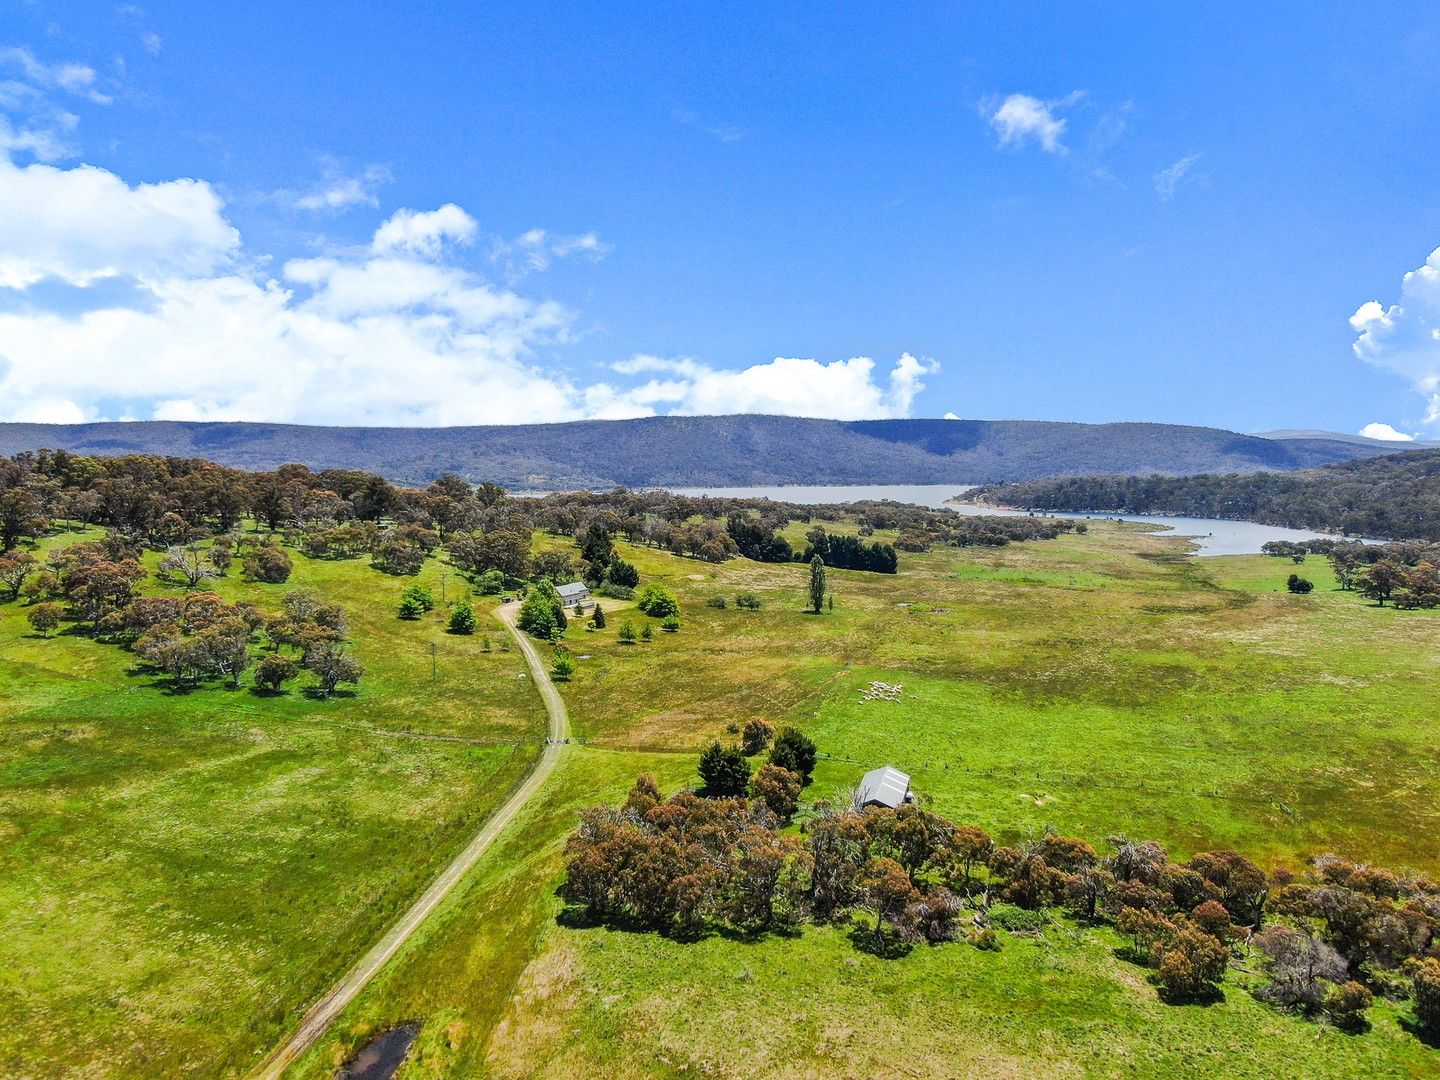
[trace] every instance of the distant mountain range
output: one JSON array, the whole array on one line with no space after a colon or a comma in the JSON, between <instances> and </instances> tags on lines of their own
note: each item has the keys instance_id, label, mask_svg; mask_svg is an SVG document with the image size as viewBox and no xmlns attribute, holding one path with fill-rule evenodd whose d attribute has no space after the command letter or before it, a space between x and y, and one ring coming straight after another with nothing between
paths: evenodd
<instances>
[{"instance_id":1,"label":"distant mountain range","mask_svg":"<svg viewBox=\"0 0 1440 1080\"><path fill-rule=\"evenodd\" d=\"M1069 475L1239 473L1303 468L1396 452L1407 445L1325 433L1277 433L1264 437L1204 427L1143 423L1085 424L1041 421L911 420L840 421L752 415L706 417L665 417L536 425L430 428L324 427L261 423L112 422L72 425L0 423L0 454L48 448L98 455L136 453L203 458L238 467L265 470L293 461L315 468L354 468L379 472L397 483L424 484L447 471L472 481L491 480L516 490L602 487L929 483L973 484Z\"/></svg>"}]
</instances>

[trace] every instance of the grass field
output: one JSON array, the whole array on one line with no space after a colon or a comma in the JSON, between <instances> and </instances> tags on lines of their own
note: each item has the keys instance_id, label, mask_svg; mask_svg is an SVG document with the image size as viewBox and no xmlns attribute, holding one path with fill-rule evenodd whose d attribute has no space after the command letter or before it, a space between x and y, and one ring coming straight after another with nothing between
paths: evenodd
<instances>
[{"instance_id":1,"label":"grass field","mask_svg":"<svg viewBox=\"0 0 1440 1080\"><path fill-rule=\"evenodd\" d=\"M295 690L274 699L212 687L177 696L151 677L129 675L131 654L80 636L32 637L17 604L0 604L0 911L0 1017L0 1073L8 1075L210 1076L239 1068L283 1033L299 1004L322 991L444 862L522 775L537 749L544 716L529 698L518 653L482 653L480 639L445 636L438 612L419 624L393 616L401 584L361 564L297 560L291 585L312 585L341 600L351 615L353 648L368 670L357 695L318 702ZM244 585L231 578L216 590L276 607L285 586ZM431 682L429 642L437 641L437 678Z\"/></svg>"},{"instance_id":2,"label":"grass field","mask_svg":"<svg viewBox=\"0 0 1440 1080\"><path fill-rule=\"evenodd\" d=\"M681 596L683 629L639 645L618 642L619 611L604 631L569 630L577 671L564 690L578 738L538 800L294 1074L322 1078L372 1031L410 1019L425 1024L405 1076L498 1076L1425 1075L1440 1072L1440 1056L1400 1028L1404 1013L1377 1006L1373 1031L1350 1038L1258 1005L1235 973L1218 1005L1167 1008L1103 930L1052 929L1041 942L1012 939L995 955L955 944L884 962L861 953L833 928L745 943L715 936L695 944L556 924L559 848L579 806L617 800L637 771L652 771L669 790L694 782L695 751L753 716L805 728L823 752L810 799L840 793L874 764L896 764L938 811L1012 839L1051 826L1098 841L1118 832L1161 840L1177 855L1228 845L1270 866L1326 850L1396 866L1439 871L1440 740L1432 692L1440 666L1437 614L1380 609L1337 589L1320 559L1184 558L1182 544L1109 523L1055 541L905 556L897 577L830 571L835 611L804 614L805 567L696 562L622 544L623 555ZM355 650L370 671L356 696L323 702L208 689L177 697L127 671L129 654L82 638L32 639L16 604L0 605L0 836L0 899L20 916L0 924L3 981L0 1071L18 1075L211 1075L241 1072L451 854L525 767L544 722L517 655L439 633L439 612L420 625L397 621L392 608L403 583L361 565L297 558L294 583L315 584L351 609ZM709 596L759 595L762 611L706 607ZM898 702L861 701L870 680L903 684ZM226 582L222 589L278 604L281 588ZM1294 569L1317 582L1312 595L1290 596L1283 581ZM438 641L437 680L430 682L429 642Z\"/></svg>"}]
</instances>

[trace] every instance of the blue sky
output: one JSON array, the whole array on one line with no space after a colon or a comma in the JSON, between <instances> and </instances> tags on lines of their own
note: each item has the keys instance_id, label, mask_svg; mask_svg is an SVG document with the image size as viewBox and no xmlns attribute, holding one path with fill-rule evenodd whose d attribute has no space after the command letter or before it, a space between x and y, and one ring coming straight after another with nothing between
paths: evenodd
<instances>
[{"instance_id":1,"label":"blue sky","mask_svg":"<svg viewBox=\"0 0 1440 1080\"><path fill-rule=\"evenodd\" d=\"M1095 5L677 6L604 5L102 4L0 2L0 419L209 418L371 423L453 423L719 411L1193 422L1243 429L1388 426L1440 437L1440 264L1424 269L1440 241L1440 12L1433 4L1355 5Z\"/></svg>"}]
</instances>

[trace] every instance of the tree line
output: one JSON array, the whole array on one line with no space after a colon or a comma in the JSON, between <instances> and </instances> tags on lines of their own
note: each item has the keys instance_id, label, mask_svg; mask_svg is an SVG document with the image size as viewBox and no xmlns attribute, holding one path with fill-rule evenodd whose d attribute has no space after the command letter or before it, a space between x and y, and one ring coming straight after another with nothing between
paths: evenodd
<instances>
[{"instance_id":1,"label":"tree line","mask_svg":"<svg viewBox=\"0 0 1440 1080\"><path fill-rule=\"evenodd\" d=\"M1275 557L1288 557L1300 564L1310 554L1327 555L1341 590L1355 591L1383 606L1389 601L1401 609L1434 608L1440 605L1440 545L1418 541L1371 544L1327 538L1321 538L1301 542L1273 541L1262 544L1262 552ZM1291 591L1310 592L1308 582L1292 573ZM1297 582L1307 587L1297 589Z\"/></svg>"},{"instance_id":2,"label":"tree line","mask_svg":"<svg viewBox=\"0 0 1440 1080\"><path fill-rule=\"evenodd\" d=\"M800 785L792 774L775 798L772 761L750 780L742 749L712 745L701 758L705 788L664 797L651 777L641 775L621 807L587 809L567 845L567 873L562 892L574 919L693 939L710 932L791 933L807 922L847 927L856 946L883 956L897 956L918 945L964 940L979 948L1001 948L1001 931L1037 933L1057 917L1114 929L1127 959L1146 968L1162 999L1173 1003L1214 999L1232 962L1264 975L1255 995L1284 1010L1360 1032L1375 996L1412 1000L1417 1030L1440 1036L1440 883L1322 855L1297 874L1281 869L1268 874L1238 852L1213 850L1176 863L1159 843L1112 836L1103 854L1085 840L1051 833L1004 845L976 826L957 824L922 806L857 808L849 803L817 802L797 832L786 829Z\"/></svg>"},{"instance_id":3,"label":"tree line","mask_svg":"<svg viewBox=\"0 0 1440 1080\"><path fill-rule=\"evenodd\" d=\"M1352 536L1440 541L1440 451L1427 449L1290 472L1266 472L1244 475L1062 477L981 487L974 496L995 505L1046 510L1109 513L1157 513L1251 521L1280 526L1321 530Z\"/></svg>"}]
</instances>

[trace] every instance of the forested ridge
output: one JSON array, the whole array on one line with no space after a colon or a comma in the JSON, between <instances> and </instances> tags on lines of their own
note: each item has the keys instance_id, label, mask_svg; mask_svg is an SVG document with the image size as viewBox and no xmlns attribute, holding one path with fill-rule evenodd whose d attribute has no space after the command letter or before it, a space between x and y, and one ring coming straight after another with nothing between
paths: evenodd
<instances>
[{"instance_id":1,"label":"forested ridge","mask_svg":"<svg viewBox=\"0 0 1440 1080\"><path fill-rule=\"evenodd\" d=\"M98 457L134 454L204 459L260 472L299 462L313 469L366 469L396 483L421 487L449 472L473 483L488 480L516 489L541 490L648 486L969 483L1015 481L1055 475L1240 472L1305 468L1384 453L1382 446L1323 436L1274 439L1203 427L1147 423L1083 424L1039 421L911 419L848 421L758 415L649 417L628 420L438 428L333 427L259 423L111 422L70 425L0 423L0 455L49 448Z\"/></svg>"},{"instance_id":2,"label":"forested ridge","mask_svg":"<svg viewBox=\"0 0 1440 1080\"><path fill-rule=\"evenodd\" d=\"M1440 540L1440 450L1422 450L1284 473L1272 472L1241 475L1062 477L985 486L972 494L977 500L992 505L1044 510L1168 514L1238 520L1380 538Z\"/></svg>"}]
</instances>

